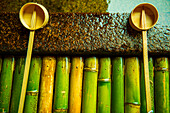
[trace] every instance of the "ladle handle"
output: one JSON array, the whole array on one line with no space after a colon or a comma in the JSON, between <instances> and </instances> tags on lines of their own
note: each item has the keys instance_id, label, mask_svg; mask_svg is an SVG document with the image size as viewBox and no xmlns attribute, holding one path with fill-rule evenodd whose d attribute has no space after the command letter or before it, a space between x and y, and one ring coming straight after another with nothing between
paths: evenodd
<instances>
[{"instance_id":1,"label":"ladle handle","mask_svg":"<svg viewBox=\"0 0 170 113\"><path fill-rule=\"evenodd\" d=\"M147 31L142 31L143 45L143 53L144 67L144 72L145 84L146 98L147 112L148 113L151 111L151 102L150 87L149 76L148 61L148 57L147 42ZM145 11L143 7L142 12L142 17L141 22L142 28L145 28L146 26L146 20Z\"/></svg>"},{"instance_id":2,"label":"ladle handle","mask_svg":"<svg viewBox=\"0 0 170 113\"><path fill-rule=\"evenodd\" d=\"M28 78L30 65L32 52L34 37L35 31L33 30L34 31L30 31L28 46L27 53L26 61L25 65L24 74L23 80L21 93L19 106L18 113L23 113L24 104L25 100L25 96L27 87ZM31 27L34 28L36 23L36 12L34 8L33 15L31 21Z\"/></svg>"}]
</instances>

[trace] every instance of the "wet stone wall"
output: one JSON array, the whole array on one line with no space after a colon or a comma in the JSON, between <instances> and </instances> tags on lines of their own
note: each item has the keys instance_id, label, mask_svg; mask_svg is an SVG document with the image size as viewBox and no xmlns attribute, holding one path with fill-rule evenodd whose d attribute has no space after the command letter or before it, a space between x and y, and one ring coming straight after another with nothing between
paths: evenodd
<instances>
[{"instance_id":1,"label":"wet stone wall","mask_svg":"<svg viewBox=\"0 0 170 113\"><path fill-rule=\"evenodd\" d=\"M34 41L33 54L49 54L72 55L142 55L142 39L141 32L136 31L131 28L128 21L129 17L129 13L84 13L50 13L50 19L47 25L43 28L35 31L35 37ZM18 13L6 12L0 12L0 54L26 54L27 47L29 35L29 30L23 27L19 19ZM148 32L148 49L149 55L170 55L170 26L163 26L158 24L152 28Z\"/></svg>"}]
</instances>

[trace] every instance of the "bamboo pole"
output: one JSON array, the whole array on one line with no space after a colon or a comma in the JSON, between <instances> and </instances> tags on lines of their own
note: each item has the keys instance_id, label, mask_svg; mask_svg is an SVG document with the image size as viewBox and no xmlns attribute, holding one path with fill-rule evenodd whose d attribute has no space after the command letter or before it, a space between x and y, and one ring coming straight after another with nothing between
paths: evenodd
<instances>
[{"instance_id":1,"label":"bamboo pole","mask_svg":"<svg viewBox=\"0 0 170 113\"><path fill-rule=\"evenodd\" d=\"M97 109L98 108L97 112L100 113L110 113L111 111L111 59L108 57L104 58L100 58L100 62L99 67L100 65L99 71L100 69L99 73L98 80L98 105Z\"/></svg>"},{"instance_id":2,"label":"bamboo pole","mask_svg":"<svg viewBox=\"0 0 170 113\"><path fill-rule=\"evenodd\" d=\"M145 84L144 71L144 67L143 60L140 61L140 68L141 66L140 70L141 68L140 72L141 70L140 82L140 86L141 100L141 111L140 109L141 113L147 113L146 104L146 97Z\"/></svg>"},{"instance_id":3,"label":"bamboo pole","mask_svg":"<svg viewBox=\"0 0 170 113\"><path fill-rule=\"evenodd\" d=\"M39 107L38 112L41 113L52 113L52 107L53 93L54 79L54 75L55 71L56 61L55 57L43 57L42 70L41 78L40 87L40 92L39 103Z\"/></svg>"},{"instance_id":4,"label":"bamboo pole","mask_svg":"<svg viewBox=\"0 0 170 113\"><path fill-rule=\"evenodd\" d=\"M9 112L10 100L11 94L12 84L13 76L14 66L15 60L14 62L14 57L5 57L3 61L2 70L0 78L0 112Z\"/></svg>"},{"instance_id":5,"label":"bamboo pole","mask_svg":"<svg viewBox=\"0 0 170 113\"><path fill-rule=\"evenodd\" d=\"M25 57L18 57L17 59L16 57L16 61L15 72L13 78L12 92L11 97L10 109L10 113L17 113L18 111L19 104L21 92L22 85L24 72L25 61Z\"/></svg>"},{"instance_id":6,"label":"bamboo pole","mask_svg":"<svg viewBox=\"0 0 170 113\"><path fill-rule=\"evenodd\" d=\"M2 57L0 57L0 74L1 76L2 64Z\"/></svg>"},{"instance_id":7,"label":"bamboo pole","mask_svg":"<svg viewBox=\"0 0 170 113\"><path fill-rule=\"evenodd\" d=\"M95 57L89 57L85 59L84 73L83 88L83 94L82 109L82 113L96 113L96 109L97 95L97 86L98 70L98 59Z\"/></svg>"},{"instance_id":8,"label":"bamboo pole","mask_svg":"<svg viewBox=\"0 0 170 113\"><path fill-rule=\"evenodd\" d=\"M169 65L169 72L170 70L170 62L169 58L170 60L170 56L168 59ZM169 83L170 81L170 71L169 73ZM170 102L169 104L169 113L170 113ZM169 90L170 92L170 82L169 84ZM169 98L169 103L170 101L170 96ZM170 94L170 93L169 93L169 94Z\"/></svg>"},{"instance_id":9,"label":"bamboo pole","mask_svg":"<svg viewBox=\"0 0 170 113\"><path fill-rule=\"evenodd\" d=\"M155 111L154 106L154 72L153 59L151 56L149 59L149 74L150 84L150 88L151 102L151 108L153 111L154 112Z\"/></svg>"},{"instance_id":10,"label":"bamboo pole","mask_svg":"<svg viewBox=\"0 0 170 113\"><path fill-rule=\"evenodd\" d=\"M26 94L24 108L24 113L37 113L38 101L39 87L40 79L40 75L41 71L42 61L40 57L33 57L31 61L30 68L29 76L28 81L27 89Z\"/></svg>"},{"instance_id":11,"label":"bamboo pole","mask_svg":"<svg viewBox=\"0 0 170 113\"><path fill-rule=\"evenodd\" d=\"M137 57L132 57L128 58L125 58L125 112L128 113L139 113L140 111L140 91L139 74L139 61Z\"/></svg>"},{"instance_id":12,"label":"bamboo pole","mask_svg":"<svg viewBox=\"0 0 170 113\"><path fill-rule=\"evenodd\" d=\"M112 113L124 113L124 77L123 62L123 58L121 57L116 57L112 59L112 94L111 92L112 96Z\"/></svg>"},{"instance_id":13,"label":"bamboo pole","mask_svg":"<svg viewBox=\"0 0 170 113\"><path fill-rule=\"evenodd\" d=\"M144 71L144 65L142 59L140 63L141 69L141 75L140 79L141 77L140 84L141 98L141 113L147 113L147 111L146 106L147 108L146 103L146 95L145 86ZM149 74L150 88L151 102L151 106L153 113L154 111L154 81L153 80L154 74L153 59L150 57L148 62L149 66Z\"/></svg>"},{"instance_id":14,"label":"bamboo pole","mask_svg":"<svg viewBox=\"0 0 170 113\"><path fill-rule=\"evenodd\" d=\"M155 61L155 112L158 113L169 113L169 78L168 63L168 58L164 57L160 57L162 58L156 58Z\"/></svg>"},{"instance_id":15,"label":"bamboo pole","mask_svg":"<svg viewBox=\"0 0 170 113\"><path fill-rule=\"evenodd\" d=\"M53 112L56 113L67 113L68 107L68 102L69 86L69 60L70 62L69 57L57 57L56 70L55 86L54 101L53 108Z\"/></svg>"},{"instance_id":16,"label":"bamboo pole","mask_svg":"<svg viewBox=\"0 0 170 113\"><path fill-rule=\"evenodd\" d=\"M81 105L82 99L81 101L82 95L82 88L83 72L83 58L81 57L74 57L72 58L71 69L70 84L70 90L69 105L69 113L81 113Z\"/></svg>"}]
</instances>

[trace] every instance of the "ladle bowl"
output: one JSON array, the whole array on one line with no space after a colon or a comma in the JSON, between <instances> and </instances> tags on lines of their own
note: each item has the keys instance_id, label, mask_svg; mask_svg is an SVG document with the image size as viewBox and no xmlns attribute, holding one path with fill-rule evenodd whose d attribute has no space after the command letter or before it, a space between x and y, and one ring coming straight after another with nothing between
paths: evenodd
<instances>
[{"instance_id":1,"label":"ladle bowl","mask_svg":"<svg viewBox=\"0 0 170 113\"><path fill-rule=\"evenodd\" d=\"M142 3L138 5L133 9L129 18L129 22L132 28L138 31L145 30L147 30L151 28L157 23L159 15L158 17L158 9L157 11L156 7L149 3ZM141 14L143 8L145 11L146 20L146 24L145 28L142 28L141 21L142 12Z\"/></svg>"},{"instance_id":2,"label":"ladle bowl","mask_svg":"<svg viewBox=\"0 0 170 113\"><path fill-rule=\"evenodd\" d=\"M19 14L20 20L24 27L25 27L30 30L35 30L43 27L48 23L49 17L48 11L47 11L45 7L40 4L31 2L29 3L28 3L23 6L22 7L20 10ZM34 28L31 28L31 22L32 16L34 9L36 12L36 23Z\"/></svg>"}]
</instances>

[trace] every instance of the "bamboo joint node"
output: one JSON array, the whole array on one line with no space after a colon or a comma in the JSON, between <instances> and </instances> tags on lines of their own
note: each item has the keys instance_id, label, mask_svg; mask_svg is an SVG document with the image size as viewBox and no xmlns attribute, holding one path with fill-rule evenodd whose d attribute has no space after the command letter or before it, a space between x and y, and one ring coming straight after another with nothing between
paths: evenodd
<instances>
[{"instance_id":1,"label":"bamboo joint node","mask_svg":"<svg viewBox=\"0 0 170 113\"><path fill-rule=\"evenodd\" d=\"M99 82L110 82L112 80L109 78L105 78L107 79L98 79Z\"/></svg>"},{"instance_id":2,"label":"bamboo joint node","mask_svg":"<svg viewBox=\"0 0 170 113\"><path fill-rule=\"evenodd\" d=\"M8 113L10 112L6 112L5 109L5 108L0 108L1 109L2 109L2 112L0 112L1 113Z\"/></svg>"},{"instance_id":3,"label":"bamboo joint node","mask_svg":"<svg viewBox=\"0 0 170 113\"><path fill-rule=\"evenodd\" d=\"M89 68L87 67L83 69L86 71L94 72L98 72L98 69L96 68Z\"/></svg>"},{"instance_id":4,"label":"bamboo joint node","mask_svg":"<svg viewBox=\"0 0 170 113\"><path fill-rule=\"evenodd\" d=\"M61 112L65 112L69 110L67 109L53 109L53 112L60 113Z\"/></svg>"},{"instance_id":5,"label":"bamboo joint node","mask_svg":"<svg viewBox=\"0 0 170 113\"><path fill-rule=\"evenodd\" d=\"M155 71L169 71L168 68L157 67L156 66Z\"/></svg>"},{"instance_id":6,"label":"bamboo joint node","mask_svg":"<svg viewBox=\"0 0 170 113\"><path fill-rule=\"evenodd\" d=\"M131 105L140 106L142 105L137 102L132 102L134 103L125 103L125 105Z\"/></svg>"},{"instance_id":7,"label":"bamboo joint node","mask_svg":"<svg viewBox=\"0 0 170 113\"><path fill-rule=\"evenodd\" d=\"M37 91L28 91L27 90L26 95L37 96L38 96L39 92Z\"/></svg>"}]
</instances>

